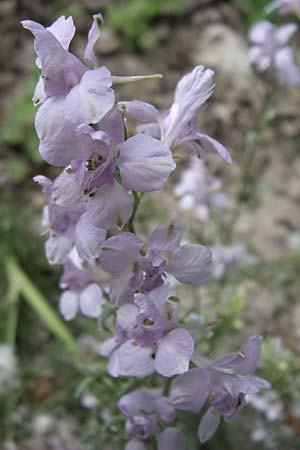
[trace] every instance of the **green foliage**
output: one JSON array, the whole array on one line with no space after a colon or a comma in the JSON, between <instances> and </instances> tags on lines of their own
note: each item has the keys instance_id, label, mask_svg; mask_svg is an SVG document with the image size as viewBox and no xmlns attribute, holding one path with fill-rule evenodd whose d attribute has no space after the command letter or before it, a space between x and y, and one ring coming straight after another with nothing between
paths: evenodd
<instances>
[{"instance_id":1,"label":"green foliage","mask_svg":"<svg viewBox=\"0 0 300 450\"><path fill-rule=\"evenodd\" d=\"M238 7L245 13L248 25L250 25L256 21L265 17L266 16L264 9L270 2L270 0L232 0L233 4ZM268 18L273 21L276 21L277 17L278 17L276 13L268 14Z\"/></svg>"},{"instance_id":2,"label":"green foliage","mask_svg":"<svg viewBox=\"0 0 300 450\"><path fill-rule=\"evenodd\" d=\"M29 162L40 162L40 157L37 150L38 146L38 139L33 126L34 121L35 109L32 103L32 93L38 78L37 69L25 79L20 96L12 102L7 115L2 122L0 128L0 133L2 142L7 145L16 148L24 148L26 153L26 157ZM26 161L17 162L18 167L13 167L17 170L16 180L20 182L21 174L25 176L27 172Z\"/></svg>"},{"instance_id":3,"label":"green foliage","mask_svg":"<svg viewBox=\"0 0 300 450\"><path fill-rule=\"evenodd\" d=\"M183 0L128 0L116 5L109 5L107 11L108 18L112 27L121 32L124 36L128 45L135 48L140 47L153 47L156 43L157 39L150 26L150 22L156 17L166 11L177 10L182 6Z\"/></svg>"}]
</instances>

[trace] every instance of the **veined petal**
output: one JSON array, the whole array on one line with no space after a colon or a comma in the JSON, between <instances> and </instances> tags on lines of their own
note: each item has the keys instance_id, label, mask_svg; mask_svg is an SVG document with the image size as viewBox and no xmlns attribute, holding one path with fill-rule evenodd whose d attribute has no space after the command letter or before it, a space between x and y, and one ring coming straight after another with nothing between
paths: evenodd
<instances>
[{"instance_id":1,"label":"veined petal","mask_svg":"<svg viewBox=\"0 0 300 450\"><path fill-rule=\"evenodd\" d=\"M143 101L137 100L133 100L131 101L119 102L120 106L125 108L125 115L133 119L138 121L147 123L156 122L159 117L159 113L157 109L151 104Z\"/></svg>"},{"instance_id":2,"label":"veined petal","mask_svg":"<svg viewBox=\"0 0 300 450\"><path fill-rule=\"evenodd\" d=\"M64 15L61 15L51 26L47 27L47 30L51 32L56 38L60 43L65 50L68 50L69 48L70 43L74 36L75 32L75 28L74 24L73 19L71 16L67 18L66 19Z\"/></svg>"},{"instance_id":3,"label":"veined petal","mask_svg":"<svg viewBox=\"0 0 300 450\"><path fill-rule=\"evenodd\" d=\"M213 364L214 367L225 368L229 368L234 370L236 374L243 375L249 375L255 372L261 352L262 336L256 335L250 337L245 341L241 347L239 352L226 355L215 360Z\"/></svg>"},{"instance_id":4,"label":"veined petal","mask_svg":"<svg viewBox=\"0 0 300 450\"><path fill-rule=\"evenodd\" d=\"M153 373L154 369L154 361L152 358L152 348L146 347L140 347L134 340L128 340L112 353L109 362L108 371L113 377L124 376L144 377Z\"/></svg>"},{"instance_id":5,"label":"veined petal","mask_svg":"<svg viewBox=\"0 0 300 450\"><path fill-rule=\"evenodd\" d=\"M76 225L74 237L74 242L79 255L83 260L89 260L94 259L98 257L100 253L101 245L105 242L107 231L98 227L91 223L89 221L85 212L80 218Z\"/></svg>"},{"instance_id":6,"label":"veined petal","mask_svg":"<svg viewBox=\"0 0 300 450\"><path fill-rule=\"evenodd\" d=\"M70 121L78 125L82 123L87 124L95 123L99 122L112 107L114 103L114 94L110 84L112 84L110 71L104 66L102 67L86 71L82 77L79 84L74 87L67 96L65 101L64 108L65 117Z\"/></svg>"},{"instance_id":7,"label":"veined petal","mask_svg":"<svg viewBox=\"0 0 300 450\"><path fill-rule=\"evenodd\" d=\"M233 162L231 156L227 150L221 143L205 134L201 133L197 133L197 139L199 140L201 147L205 150L210 151L210 152L219 154L227 163L231 163Z\"/></svg>"},{"instance_id":8,"label":"veined petal","mask_svg":"<svg viewBox=\"0 0 300 450\"><path fill-rule=\"evenodd\" d=\"M169 251L167 252L175 251L179 247L182 233L180 228L175 226L171 222L171 224L154 229L150 235L148 241L148 245L152 248L159 251Z\"/></svg>"},{"instance_id":9,"label":"veined petal","mask_svg":"<svg viewBox=\"0 0 300 450\"><path fill-rule=\"evenodd\" d=\"M209 394L211 385L210 384L210 379L208 371L206 369L198 368L194 368L176 378L172 383L170 391L170 399L177 409L188 410L197 413L203 406Z\"/></svg>"},{"instance_id":10,"label":"veined petal","mask_svg":"<svg viewBox=\"0 0 300 450\"><path fill-rule=\"evenodd\" d=\"M181 374L188 371L190 362L194 349L194 342L189 332L182 328L172 330L168 333L159 341L155 361L155 368L157 372L166 377L171 377L178 374Z\"/></svg>"},{"instance_id":11,"label":"veined petal","mask_svg":"<svg viewBox=\"0 0 300 450\"><path fill-rule=\"evenodd\" d=\"M62 264L66 258L72 246L72 238L66 233L61 235L56 236L52 236L46 241L45 246L45 251L49 264L53 265L58 264Z\"/></svg>"},{"instance_id":12,"label":"veined petal","mask_svg":"<svg viewBox=\"0 0 300 450\"><path fill-rule=\"evenodd\" d=\"M180 282L195 285L200 285L210 279L212 274L212 255L211 250L204 246L196 244L191 244L189 245L184 245L175 250L167 267L166 270L177 278Z\"/></svg>"},{"instance_id":13,"label":"veined petal","mask_svg":"<svg viewBox=\"0 0 300 450\"><path fill-rule=\"evenodd\" d=\"M79 302L80 308L83 314L89 317L96 318L99 316L103 308L104 304L103 296L100 287L95 283L89 285L84 289L83 289L79 296Z\"/></svg>"},{"instance_id":14,"label":"veined petal","mask_svg":"<svg viewBox=\"0 0 300 450\"><path fill-rule=\"evenodd\" d=\"M101 249L100 257L100 261L105 271L113 273L120 273L124 271L127 266L142 259L140 252L145 243L133 233L125 233L125 232L118 235L112 237L106 240Z\"/></svg>"},{"instance_id":15,"label":"veined petal","mask_svg":"<svg viewBox=\"0 0 300 450\"><path fill-rule=\"evenodd\" d=\"M146 135L139 134L130 138L121 145L119 158L117 163L121 173L122 182L126 188L139 192L148 192L162 188L171 172L175 169L175 164L173 160L172 154L168 148L158 140Z\"/></svg>"},{"instance_id":16,"label":"veined petal","mask_svg":"<svg viewBox=\"0 0 300 450\"><path fill-rule=\"evenodd\" d=\"M126 332L127 332L132 328L135 321L139 313L137 306L131 303L128 303L123 305L118 309L116 319L117 324Z\"/></svg>"},{"instance_id":17,"label":"veined petal","mask_svg":"<svg viewBox=\"0 0 300 450\"><path fill-rule=\"evenodd\" d=\"M93 224L101 228L106 229L118 226L119 228L126 223L132 213L133 207L133 203L132 198L125 188L116 182L112 186L108 184L99 189L94 197L89 198L88 202L87 211L88 220Z\"/></svg>"},{"instance_id":18,"label":"veined petal","mask_svg":"<svg viewBox=\"0 0 300 450\"><path fill-rule=\"evenodd\" d=\"M219 425L221 417L221 416L210 409L203 415L202 419L198 428L198 436L201 443L205 442L210 439L217 429Z\"/></svg>"},{"instance_id":19,"label":"veined petal","mask_svg":"<svg viewBox=\"0 0 300 450\"><path fill-rule=\"evenodd\" d=\"M103 20L103 16L99 13L94 15L93 16L93 23L89 31L88 36L88 40L86 48L85 47L84 57L90 61L91 61L94 66L97 66L97 59L94 51L94 47L97 41L101 35L102 30L104 21Z\"/></svg>"}]
</instances>

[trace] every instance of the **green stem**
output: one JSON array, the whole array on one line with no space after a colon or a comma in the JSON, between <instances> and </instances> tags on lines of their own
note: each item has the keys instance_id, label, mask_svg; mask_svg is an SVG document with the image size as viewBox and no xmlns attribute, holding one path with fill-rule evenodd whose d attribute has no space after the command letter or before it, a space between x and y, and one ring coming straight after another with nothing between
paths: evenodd
<instances>
[{"instance_id":1,"label":"green stem","mask_svg":"<svg viewBox=\"0 0 300 450\"><path fill-rule=\"evenodd\" d=\"M132 76L112 76L112 85L115 86L122 84L126 84L136 82L149 80L154 79L162 79L164 75L160 74L152 74L152 75Z\"/></svg>"},{"instance_id":2,"label":"green stem","mask_svg":"<svg viewBox=\"0 0 300 450\"><path fill-rule=\"evenodd\" d=\"M132 192L133 198L134 200L133 211L131 216L128 221L127 226L128 231L135 233L135 228L134 223L135 219L138 209L140 202L144 194L145 193L140 193L140 196L137 192L133 191Z\"/></svg>"},{"instance_id":3,"label":"green stem","mask_svg":"<svg viewBox=\"0 0 300 450\"><path fill-rule=\"evenodd\" d=\"M60 340L65 344L68 349L73 351L76 350L76 344L73 337L64 323L57 314L51 307L41 293L32 282L27 275L19 265L17 261L12 257L10 257L7 262L7 270L10 278L24 298L36 312L42 320L45 326ZM13 324L18 317L11 319ZM13 333L13 327L12 329L9 333Z\"/></svg>"}]
</instances>

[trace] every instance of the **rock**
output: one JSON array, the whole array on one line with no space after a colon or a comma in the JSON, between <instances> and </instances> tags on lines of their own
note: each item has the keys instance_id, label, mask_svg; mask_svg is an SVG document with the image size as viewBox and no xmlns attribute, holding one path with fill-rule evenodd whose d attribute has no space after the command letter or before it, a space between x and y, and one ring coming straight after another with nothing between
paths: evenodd
<instances>
[{"instance_id":1,"label":"rock","mask_svg":"<svg viewBox=\"0 0 300 450\"><path fill-rule=\"evenodd\" d=\"M194 64L202 64L214 68L226 76L232 79L235 84L243 85L244 83L249 84L249 80L253 77L251 69L248 62L248 47L246 40L242 39L240 34L224 24L209 24L203 31L195 47L192 57Z\"/></svg>"}]
</instances>

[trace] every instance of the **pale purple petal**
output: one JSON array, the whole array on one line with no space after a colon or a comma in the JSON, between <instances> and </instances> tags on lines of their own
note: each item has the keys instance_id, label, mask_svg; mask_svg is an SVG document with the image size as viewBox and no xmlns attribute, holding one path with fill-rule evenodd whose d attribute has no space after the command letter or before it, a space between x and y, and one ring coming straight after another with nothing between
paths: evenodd
<instances>
[{"instance_id":1,"label":"pale purple petal","mask_svg":"<svg viewBox=\"0 0 300 450\"><path fill-rule=\"evenodd\" d=\"M118 406L120 410L125 417L129 417L133 415L137 415L143 413L151 414L155 412L156 408L156 403L159 398L162 398L160 389L153 389L139 388L121 397L118 403Z\"/></svg>"},{"instance_id":2,"label":"pale purple petal","mask_svg":"<svg viewBox=\"0 0 300 450\"><path fill-rule=\"evenodd\" d=\"M34 106L36 106L45 102L47 98L47 97L44 90L44 83L42 77L40 77L35 87L34 93L32 99Z\"/></svg>"},{"instance_id":3,"label":"pale purple petal","mask_svg":"<svg viewBox=\"0 0 300 450\"><path fill-rule=\"evenodd\" d=\"M59 306L60 311L62 315L66 321L72 320L76 316L78 309L78 296L79 295L74 292L67 290L61 294Z\"/></svg>"},{"instance_id":4,"label":"pale purple petal","mask_svg":"<svg viewBox=\"0 0 300 450\"><path fill-rule=\"evenodd\" d=\"M178 83L175 92L174 101L169 111L165 115L161 117L160 121L162 133L162 140L168 147L172 148L185 140L187 134L189 134L190 122L194 120L194 117L197 111L205 102L209 98L213 91L214 85L214 70L206 69L202 66L196 66L192 71L184 76Z\"/></svg>"},{"instance_id":5,"label":"pale purple petal","mask_svg":"<svg viewBox=\"0 0 300 450\"><path fill-rule=\"evenodd\" d=\"M233 162L231 156L227 150L221 143L205 134L201 133L197 133L197 139L199 140L200 144L203 149L220 155L227 163L231 163Z\"/></svg>"},{"instance_id":6,"label":"pale purple petal","mask_svg":"<svg viewBox=\"0 0 300 450\"><path fill-rule=\"evenodd\" d=\"M100 346L99 353L102 356L107 357L115 350L118 345L118 341L113 337L112 337L103 341Z\"/></svg>"},{"instance_id":7,"label":"pale purple petal","mask_svg":"<svg viewBox=\"0 0 300 450\"><path fill-rule=\"evenodd\" d=\"M172 383L170 391L170 399L177 409L188 410L197 413L201 409L208 397L210 390L210 380L208 371L206 369L198 368L194 368L176 378Z\"/></svg>"},{"instance_id":8,"label":"pale purple petal","mask_svg":"<svg viewBox=\"0 0 300 450\"><path fill-rule=\"evenodd\" d=\"M65 50L68 50L69 48L70 43L74 36L75 32L75 28L74 24L73 19L71 16L67 18L66 19L64 15L61 15L51 26L47 27L47 30L51 32L57 39Z\"/></svg>"},{"instance_id":9,"label":"pale purple petal","mask_svg":"<svg viewBox=\"0 0 300 450\"><path fill-rule=\"evenodd\" d=\"M50 98L42 105L41 105L36 114L35 121L35 126L38 136L41 141L46 140L52 138L60 133L63 127L64 121L63 107L64 107L64 96L58 96Z\"/></svg>"},{"instance_id":10,"label":"pale purple petal","mask_svg":"<svg viewBox=\"0 0 300 450\"><path fill-rule=\"evenodd\" d=\"M172 330L168 333L159 341L155 361L155 368L157 372L164 376L169 377L186 372L189 368L189 364L194 350L194 342L189 332L182 328Z\"/></svg>"},{"instance_id":11,"label":"pale purple petal","mask_svg":"<svg viewBox=\"0 0 300 450\"><path fill-rule=\"evenodd\" d=\"M219 414L215 413L210 409L209 409L202 418L202 419L198 428L198 436L201 443L203 443L210 439L213 435L217 429L219 425L221 417Z\"/></svg>"},{"instance_id":12,"label":"pale purple petal","mask_svg":"<svg viewBox=\"0 0 300 450\"><path fill-rule=\"evenodd\" d=\"M77 57L65 50L57 38L49 31L40 25L29 21L24 21L23 26L31 31L35 35L34 45L35 51L39 59L42 70L42 74L44 82L44 88L47 96L53 96L64 95L75 85L79 82L86 69L82 62Z\"/></svg>"},{"instance_id":13,"label":"pale purple petal","mask_svg":"<svg viewBox=\"0 0 300 450\"><path fill-rule=\"evenodd\" d=\"M93 15L93 23L89 31L88 36L88 40L86 48L85 47L84 57L90 61L91 61L94 66L98 65L97 64L97 59L94 51L94 47L101 34L101 33L103 26L103 19L102 15L100 13Z\"/></svg>"},{"instance_id":14,"label":"pale purple petal","mask_svg":"<svg viewBox=\"0 0 300 450\"><path fill-rule=\"evenodd\" d=\"M180 247L173 253L170 261L166 269L170 273L182 283L188 283L194 285L199 285L210 279L212 274L212 255L211 250L206 247L196 244L191 244L189 245L184 245Z\"/></svg>"},{"instance_id":15,"label":"pale purple petal","mask_svg":"<svg viewBox=\"0 0 300 450\"><path fill-rule=\"evenodd\" d=\"M140 252L144 245L143 241L133 233L127 233L125 232L118 235L112 237L106 240L101 249L100 257L100 261L105 271L113 273L120 273L124 271L129 264L140 261L142 257Z\"/></svg>"},{"instance_id":16,"label":"pale purple petal","mask_svg":"<svg viewBox=\"0 0 300 450\"><path fill-rule=\"evenodd\" d=\"M178 429L176 428L167 428L162 432L157 435L157 450L186 450L183 433Z\"/></svg>"},{"instance_id":17,"label":"pale purple petal","mask_svg":"<svg viewBox=\"0 0 300 450\"><path fill-rule=\"evenodd\" d=\"M119 306L127 302L132 301L133 298L134 288L131 287L130 282L133 276L133 272L126 272L112 278L110 286L110 297L113 303Z\"/></svg>"},{"instance_id":18,"label":"pale purple petal","mask_svg":"<svg viewBox=\"0 0 300 450\"><path fill-rule=\"evenodd\" d=\"M127 332L132 328L135 321L139 313L137 306L131 303L130 303L122 305L119 309L118 308L116 319L117 324L126 332Z\"/></svg>"},{"instance_id":19,"label":"pale purple petal","mask_svg":"<svg viewBox=\"0 0 300 450\"><path fill-rule=\"evenodd\" d=\"M167 251L171 252L175 250L179 247L182 233L180 228L171 223L171 224L154 229L150 235L148 241L148 245L154 249L160 251Z\"/></svg>"},{"instance_id":20,"label":"pale purple petal","mask_svg":"<svg viewBox=\"0 0 300 450\"><path fill-rule=\"evenodd\" d=\"M158 110L151 104L143 101L137 100L127 101L119 103L121 107L125 107L125 115L133 119L138 121L147 123L148 122L155 122L158 120L159 114Z\"/></svg>"},{"instance_id":21,"label":"pale purple petal","mask_svg":"<svg viewBox=\"0 0 300 450\"><path fill-rule=\"evenodd\" d=\"M101 228L106 229L118 226L119 227L125 224L132 214L133 206L132 198L125 188L116 182L112 186L107 184L99 189L94 197L89 198L88 203L87 212L88 220L95 225Z\"/></svg>"},{"instance_id":22,"label":"pale purple petal","mask_svg":"<svg viewBox=\"0 0 300 450\"><path fill-rule=\"evenodd\" d=\"M235 369L233 370L240 375L249 375L255 372L261 352L262 336L256 335L248 338L243 344L240 349L239 353L232 353L219 358L214 361L213 365L214 367Z\"/></svg>"},{"instance_id":23,"label":"pale purple petal","mask_svg":"<svg viewBox=\"0 0 300 450\"><path fill-rule=\"evenodd\" d=\"M154 369L154 361L152 357L153 348L145 347L140 347L134 340L128 340L112 353L108 366L108 371L113 377L124 376L145 377L153 373Z\"/></svg>"},{"instance_id":24,"label":"pale purple petal","mask_svg":"<svg viewBox=\"0 0 300 450\"><path fill-rule=\"evenodd\" d=\"M248 39L254 44L256 44L260 45L264 44L269 35L277 28L269 21L267 20L260 20L254 24L250 30L248 35Z\"/></svg>"},{"instance_id":25,"label":"pale purple petal","mask_svg":"<svg viewBox=\"0 0 300 450\"><path fill-rule=\"evenodd\" d=\"M111 88L112 82L110 71L104 66L102 67L86 71L82 77L79 84L74 87L66 97L64 108L65 117L70 121L79 125L82 123L89 124L99 122L112 107L114 103L114 94Z\"/></svg>"},{"instance_id":26,"label":"pale purple petal","mask_svg":"<svg viewBox=\"0 0 300 450\"><path fill-rule=\"evenodd\" d=\"M104 302L102 292L100 288L97 284L94 283L89 285L80 293L79 298L79 303L81 311L83 314L89 317L96 318L99 316L104 306Z\"/></svg>"},{"instance_id":27,"label":"pale purple petal","mask_svg":"<svg viewBox=\"0 0 300 450\"><path fill-rule=\"evenodd\" d=\"M66 258L72 246L72 240L71 236L67 234L62 234L64 235L52 236L46 241L45 246L45 251L49 264L55 265L56 264L62 264Z\"/></svg>"},{"instance_id":28,"label":"pale purple petal","mask_svg":"<svg viewBox=\"0 0 300 450\"><path fill-rule=\"evenodd\" d=\"M74 242L80 257L85 260L94 259L100 255L101 245L105 242L107 231L98 227L89 222L86 212L80 218L75 227Z\"/></svg>"},{"instance_id":29,"label":"pale purple petal","mask_svg":"<svg viewBox=\"0 0 300 450\"><path fill-rule=\"evenodd\" d=\"M285 46L296 31L297 31L298 27L296 23L289 23L278 27L277 31L276 32L276 38L279 46Z\"/></svg>"},{"instance_id":30,"label":"pale purple petal","mask_svg":"<svg viewBox=\"0 0 300 450\"><path fill-rule=\"evenodd\" d=\"M288 47L284 47L277 52L275 58L275 64L277 71L277 77L280 84L288 86L300 86L300 59L297 64L294 53L292 49Z\"/></svg>"},{"instance_id":31,"label":"pale purple petal","mask_svg":"<svg viewBox=\"0 0 300 450\"><path fill-rule=\"evenodd\" d=\"M171 401L166 397L164 396L160 396L157 400L157 409L159 413L161 420L165 422L166 423L170 423L174 421L176 416L176 411L175 407Z\"/></svg>"},{"instance_id":32,"label":"pale purple petal","mask_svg":"<svg viewBox=\"0 0 300 450\"><path fill-rule=\"evenodd\" d=\"M116 106L106 114L101 121L99 125L100 129L108 135L110 140L113 145L117 146L123 142L124 142L124 123L121 112L117 106Z\"/></svg>"},{"instance_id":33,"label":"pale purple petal","mask_svg":"<svg viewBox=\"0 0 300 450\"><path fill-rule=\"evenodd\" d=\"M139 192L148 192L162 188L170 174L175 168L175 164L173 160L172 154L168 148L158 140L146 135L139 134L130 138L121 145L119 158L117 163L120 171L122 182L126 188Z\"/></svg>"},{"instance_id":34,"label":"pale purple petal","mask_svg":"<svg viewBox=\"0 0 300 450\"><path fill-rule=\"evenodd\" d=\"M85 169L83 164L80 169L77 173L71 172L64 170L55 180L53 184L52 197L52 201L56 204L60 206L66 207L70 206L74 204L78 201L80 196L82 192L82 187L81 182L83 179Z\"/></svg>"}]
</instances>

